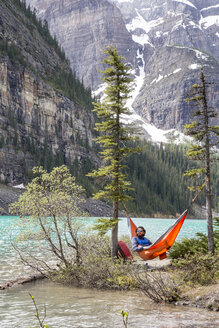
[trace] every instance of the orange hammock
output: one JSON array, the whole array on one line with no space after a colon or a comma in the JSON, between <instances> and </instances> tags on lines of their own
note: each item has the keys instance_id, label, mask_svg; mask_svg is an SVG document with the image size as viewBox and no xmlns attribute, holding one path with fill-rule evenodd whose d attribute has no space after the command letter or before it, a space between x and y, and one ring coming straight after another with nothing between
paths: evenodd
<instances>
[{"instance_id":1,"label":"orange hammock","mask_svg":"<svg viewBox=\"0 0 219 328\"><path fill-rule=\"evenodd\" d=\"M160 260L164 259L167 257L166 252L173 244L182 226L187 215L188 210L185 210L177 220L157 241L151 245L145 250L139 251L138 254L142 259L147 260L151 260L159 256ZM136 236L136 227L130 217L128 219L128 225L130 229L131 234L131 238L132 237Z\"/></svg>"}]
</instances>

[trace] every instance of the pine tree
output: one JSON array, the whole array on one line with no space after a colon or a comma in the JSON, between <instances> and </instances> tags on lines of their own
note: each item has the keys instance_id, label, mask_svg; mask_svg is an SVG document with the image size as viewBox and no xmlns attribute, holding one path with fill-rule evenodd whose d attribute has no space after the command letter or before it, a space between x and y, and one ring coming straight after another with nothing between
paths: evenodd
<instances>
[{"instance_id":1,"label":"pine tree","mask_svg":"<svg viewBox=\"0 0 219 328\"><path fill-rule=\"evenodd\" d=\"M200 167L192 169L186 171L185 175L193 178L197 178L204 175L206 181L201 185L200 183L197 187L200 191L205 185L206 193L206 213L207 219L208 241L208 246L209 252L214 253L213 227L212 218L212 205L211 182L211 168L210 163L214 156L213 149L219 142L218 138L219 134L219 126L212 125L212 119L216 117L215 111L208 104L207 98L208 96L208 88L210 84L206 82L203 67L200 72L200 85L194 84L191 93L191 97L185 100L191 102L194 108L193 116L195 120L185 126L186 134L193 137L196 142L191 147L186 154L189 159L200 161Z\"/></svg>"},{"instance_id":2,"label":"pine tree","mask_svg":"<svg viewBox=\"0 0 219 328\"><path fill-rule=\"evenodd\" d=\"M94 109L100 121L96 123L96 129L101 135L95 139L97 143L101 144L103 149L100 153L103 159L102 167L88 174L88 176L104 178L106 182L102 190L96 193L94 199L102 198L112 201L114 210L113 219L100 219L99 229L106 230L112 227L112 248L111 252L112 258L116 257L118 240L118 224L119 202L128 200L131 197L124 193L131 189L130 182L126 180L126 176L123 172L124 168L124 158L133 153L140 151L138 147L127 145L131 142L138 139L139 130L124 123L124 115L129 115L131 111L124 105L130 96L132 81L130 77L130 68L124 62L124 57L119 55L116 48L110 46L104 51L108 56L103 60L107 67L102 73L102 79L107 85L104 93L105 97L102 103L94 103Z\"/></svg>"}]
</instances>

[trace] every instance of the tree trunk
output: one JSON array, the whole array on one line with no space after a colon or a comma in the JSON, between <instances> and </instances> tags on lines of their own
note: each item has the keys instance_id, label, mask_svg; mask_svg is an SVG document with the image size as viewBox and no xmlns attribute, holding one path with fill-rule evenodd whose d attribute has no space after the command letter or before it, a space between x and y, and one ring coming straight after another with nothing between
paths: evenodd
<instances>
[{"instance_id":1,"label":"tree trunk","mask_svg":"<svg viewBox=\"0 0 219 328\"><path fill-rule=\"evenodd\" d=\"M207 223L208 241L208 251L213 254L214 254L214 244L213 227L212 211L212 207L211 194L207 188L207 182L206 184L206 207Z\"/></svg>"},{"instance_id":2,"label":"tree trunk","mask_svg":"<svg viewBox=\"0 0 219 328\"><path fill-rule=\"evenodd\" d=\"M204 114L205 134L205 148L206 152L205 156L206 178L206 211L207 221L208 243L208 251L213 254L214 254L214 241L213 230L212 209L211 189L210 170L210 149L209 130L209 126L208 107L207 103L206 86L204 74L202 68L200 77L201 79L202 85L203 107Z\"/></svg>"},{"instance_id":3,"label":"tree trunk","mask_svg":"<svg viewBox=\"0 0 219 328\"><path fill-rule=\"evenodd\" d=\"M111 250L111 254L113 260L117 255L118 239L118 222L112 227L111 238L112 245ZM120 202L116 201L114 203L114 218L117 219L118 219L119 203Z\"/></svg>"}]
</instances>

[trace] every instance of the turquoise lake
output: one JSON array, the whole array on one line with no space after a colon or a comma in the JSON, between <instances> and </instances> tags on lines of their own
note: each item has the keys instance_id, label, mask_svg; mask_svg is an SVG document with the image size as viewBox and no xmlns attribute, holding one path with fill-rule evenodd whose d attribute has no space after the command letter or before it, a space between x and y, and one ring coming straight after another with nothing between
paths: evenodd
<instances>
[{"instance_id":1,"label":"turquoise lake","mask_svg":"<svg viewBox=\"0 0 219 328\"><path fill-rule=\"evenodd\" d=\"M133 220L136 225L140 225L144 226L147 232L147 236L150 240L154 241L170 227L174 223L175 219L151 218L134 218ZM0 216L0 253L7 253L11 247L9 235L13 239L18 234L19 230L16 226L17 217L11 216ZM189 219L189 214L182 227L176 240L178 241L184 238L190 238L195 237L197 232L207 233L207 224L205 220L199 220ZM126 218L121 218L119 224L119 239L124 235L129 234ZM87 225L92 225L97 218L85 218L79 220Z\"/></svg>"},{"instance_id":2,"label":"turquoise lake","mask_svg":"<svg viewBox=\"0 0 219 328\"><path fill-rule=\"evenodd\" d=\"M13 248L11 244L18 234L21 228L20 229L16 223L17 221L17 217L9 216L0 216L0 252L1 256L0 277L0 284L13 278L21 276L25 273L29 272L28 268L22 265L18 254ZM154 241L170 227L175 221L175 219L133 218L133 220L136 225L141 225L145 227L147 232L147 236L150 240ZM207 233L207 225L205 220L190 220L188 216L183 225L176 239L178 241L184 238L196 237L195 236L197 232ZM23 247L28 247L28 250L33 251L39 257L44 256L44 252L42 248L40 248L40 242L34 241L28 244L23 243ZM127 218L121 218L119 225L119 239L122 240L122 235L129 235L129 232L127 224ZM96 218L82 218L79 222L84 222L86 226L91 226L95 222Z\"/></svg>"}]
</instances>

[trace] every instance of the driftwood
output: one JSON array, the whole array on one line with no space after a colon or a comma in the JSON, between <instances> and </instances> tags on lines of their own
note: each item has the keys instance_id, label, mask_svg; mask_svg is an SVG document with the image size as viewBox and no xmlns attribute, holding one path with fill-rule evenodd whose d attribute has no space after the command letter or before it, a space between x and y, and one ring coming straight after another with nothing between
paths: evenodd
<instances>
[{"instance_id":1,"label":"driftwood","mask_svg":"<svg viewBox=\"0 0 219 328\"><path fill-rule=\"evenodd\" d=\"M0 290L4 290L10 287L14 287L20 285L22 285L26 283L32 282L37 280L46 278L47 277L43 274L41 273L37 273L26 277L17 278L19 279L9 281L1 285L0 286Z\"/></svg>"}]
</instances>

